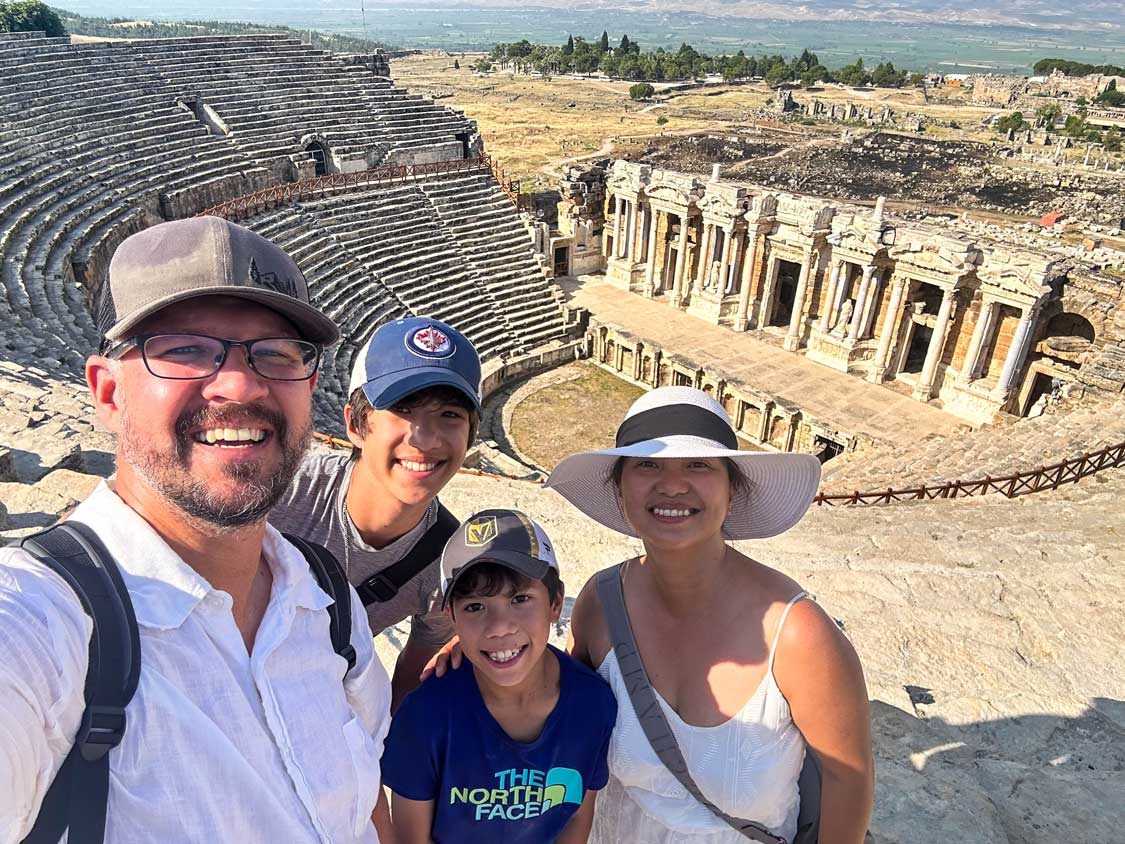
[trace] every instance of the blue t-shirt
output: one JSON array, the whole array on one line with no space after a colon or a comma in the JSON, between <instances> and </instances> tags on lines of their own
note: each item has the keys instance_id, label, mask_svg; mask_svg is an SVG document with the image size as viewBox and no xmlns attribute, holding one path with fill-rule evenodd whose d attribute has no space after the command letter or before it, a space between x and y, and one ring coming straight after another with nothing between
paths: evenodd
<instances>
[{"instance_id":1,"label":"blue t-shirt","mask_svg":"<svg viewBox=\"0 0 1125 844\"><path fill-rule=\"evenodd\" d=\"M559 663L559 699L535 742L523 743L511 739L487 710L468 659L441 678L431 678L406 697L391 724L382 762L384 784L404 798L435 801L432 840L438 844L551 844L583 802L586 791L603 789L608 780L607 755L610 735L616 720L617 703L611 689L596 673L552 646Z\"/></svg>"}]
</instances>

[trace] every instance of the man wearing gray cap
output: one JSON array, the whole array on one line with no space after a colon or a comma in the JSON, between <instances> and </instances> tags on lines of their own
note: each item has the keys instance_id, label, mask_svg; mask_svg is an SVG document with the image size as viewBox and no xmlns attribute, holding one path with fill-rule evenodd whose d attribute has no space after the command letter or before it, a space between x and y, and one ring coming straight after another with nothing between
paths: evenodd
<instances>
[{"instance_id":1,"label":"man wearing gray cap","mask_svg":"<svg viewBox=\"0 0 1125 844\"><path fill-rule=\"evenodd\" d=\"M56 841L65 827L71 843L158 841L308 841L374 844L390 836L378 762L388 723L390 683L375 654L362 605L347 583L323 588L333 563L306 546L297 548L264 520L296 471L311 432L311 396L323 347L339 337L333 322L309 304L306 281L291 258L264 238L222 219L205 217L157 225L124 240L111 261L98 318L106 341L85 369L98 419L117 436L117 473L76 509L61 531L79 538L77 581L42 552L48 542L0 550L0 804L0 843ZM105 613L93 612L106 598L80 586L100 556L117 580L124 635L114 638ZM97 705L104 680L125 662L126 684L136 688L123 710ZM100 764L101 798L81 786L80 772Z\"/></svg>"}]
</instances>

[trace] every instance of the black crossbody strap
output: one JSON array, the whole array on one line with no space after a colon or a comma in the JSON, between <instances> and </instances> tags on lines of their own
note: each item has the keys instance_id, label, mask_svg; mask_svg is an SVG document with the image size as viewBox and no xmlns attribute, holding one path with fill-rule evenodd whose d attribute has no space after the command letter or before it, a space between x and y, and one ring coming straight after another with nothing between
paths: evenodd
<instances>
[{"instance_id":1,"label":"black crossbody strap","mask_svg":"<svg viewBox=\"0 0 1125 844\"><path fill-rule=\"evenodd\" d=\"M333 598L333 603L327 607L329 615L331 641L335 652L347 661L349 672L356 666L357 654L351 642L352 623L351 618L351 604L349 584L343 570L336 559L326 548L293 534L283 533L283 537L297 548L305 558L320 588Z\"/></svg>"},{"instance_id":2,"label":"black crossbody strap","mask_svg":"<svg viewBox=\"0 0 1125 844\"><path fill-rule=\"evenodd\" d=\"M375 603L384 603L393 599L401 588L440 556L448 539L455 533L459 525L459 520L439 502L437 518L435 522L404 557L385 569L364 580L356 589L365 607Z\"/></svg>"},{"instance_id":3,"label":"black crossbody strap","mask_svg":"<svg viewBox=\"0 0 1125 844\"><path fill-rule=\"evenodd\" d=\"M92 530L78 522L66 522L21 540L20 546L64 579L76 594L93 623L84 695L86 706L74 744L46 794L34 827L24 840L24 844L57 844L66 829L69 844L101 844L104 838L109 782L109 751L120 743L126 728L125 709L135 693L141 668L139 633L131 601L116 564Z\"/></svg>"},{"instance_id":4,"label":"black crossbody strap","mask_svg":"<svg viewBox=\"0 0 1125 844\"><path fill-rule=\"evenodd\" d=\"M596 585L616 657L632 705L648 741L662 763L691 795L718 817L747 838L761 844L786 844L785 839L775 836L759 824L727 815L703 794L692 777L670 726L657 698L637 649L625 603L621 576L622 564L598 572Z\"/></svg>"}]
</instances>

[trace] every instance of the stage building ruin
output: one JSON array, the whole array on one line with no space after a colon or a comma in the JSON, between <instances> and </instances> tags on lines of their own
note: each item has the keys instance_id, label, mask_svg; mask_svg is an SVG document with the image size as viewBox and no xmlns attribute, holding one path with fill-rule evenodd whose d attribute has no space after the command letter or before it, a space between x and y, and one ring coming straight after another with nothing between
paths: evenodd
<instances>
[{"instance_id":1,"label":"stage building ruin","mask_svg":"<svg viewBox=\"0 0 1125 844\"><path fill-rule=\"evenodd\" d=\"M722 181L717 167L710 180L617 160L606 170L604 220L600 241L604 277L609 283L738 332L756 332L761 338L830 367L881 384L907 390L920 402L938 401L945 410L973 424L994 423L1003 413L1025 415L1052 393L1090 389L1120 391L1125 383L1125 320L1123 278L1047 249L1010 245L958 227L908 221L888 213L881 198L873 208ZM583 219L589 206L564 199L559 213L571 229L596 226L596 218ZM599 187L571 172L563 185L585 184L582 195L598 195ZM577 241L563 235L555 249Z\"/></svg>"}]
</instances>

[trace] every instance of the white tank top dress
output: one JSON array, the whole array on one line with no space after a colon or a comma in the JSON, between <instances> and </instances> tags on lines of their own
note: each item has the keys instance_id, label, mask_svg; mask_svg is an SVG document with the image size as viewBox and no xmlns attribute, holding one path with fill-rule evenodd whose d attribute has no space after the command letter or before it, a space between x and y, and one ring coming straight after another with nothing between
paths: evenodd
<instances>
[{"instance_id":1,"label":"white tank top dress","mask_svg":"<svg viewBox=\"0 0 1125 844\"><path fill-rule=\"evenodd\" d=\"M791 607L807 595L802 591L786 605L771 646L766 674L757 690L735 716L715 727L698 727L684 723L657 691L657 697L697 786L712 802L729 815L757 822L790 842L796 832L799 809L798 781L807 748L773 675L774 656L780 634ZM618 702L618 714L609 749L609 783L597 799L590 844L745 844L748 840L692 797L664 766L653 751L636 716L612 647L596 671L610 684Z\"/></svg>"}]
</instances>

